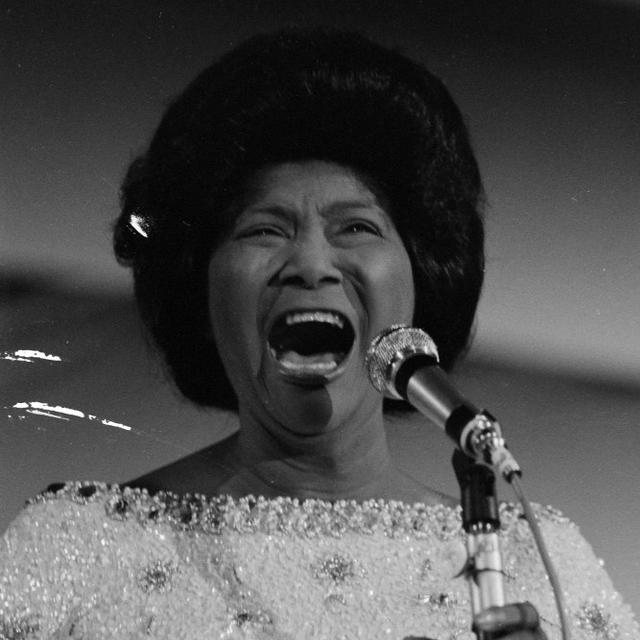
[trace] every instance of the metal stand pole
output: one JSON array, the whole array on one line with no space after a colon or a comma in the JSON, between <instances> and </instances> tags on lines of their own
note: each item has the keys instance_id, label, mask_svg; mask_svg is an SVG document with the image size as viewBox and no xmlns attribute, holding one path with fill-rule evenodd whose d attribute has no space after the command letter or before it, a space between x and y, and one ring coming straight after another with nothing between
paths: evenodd
<instances>
[{"instance_id":1,"label":"metal stand pole","mask_svg":"<svg viewBox=\"0 0 640 640\"><path fill-rule=\"evenodd\" d=\"M502 562L499 544L500 519L495 486L495 476L492 470L484 464L479 464L457 449L453 457L453 463L461 492L462 520L463 527L467 534L467 561L463 572L469 584L472 613L473 617L489 607L505 605ZM487 640L485 634L474 629L478 640Z\"/></svg>"}]
</instances>

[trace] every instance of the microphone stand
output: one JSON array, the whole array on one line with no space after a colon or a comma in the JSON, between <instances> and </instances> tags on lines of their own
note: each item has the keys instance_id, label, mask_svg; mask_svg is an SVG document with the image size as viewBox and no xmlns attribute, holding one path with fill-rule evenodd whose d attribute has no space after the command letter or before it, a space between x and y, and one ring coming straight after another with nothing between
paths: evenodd
<instances>
[{"instance_id":1,"label":"microphone stand","mask_svg":"<svg viewBox=\"0 0 640 640\"><path fill-rule=\"evenodd\" d=\"M491 606L501 606L505 604L502 562L499 544L500 519L495 484L495 475L490 467L477 462L456 448L452 461L461 491L462 523L467 536L467 561L461 573L468 580L472 613L473 617ZM474 628L473 630L478 640L490 640L488 635Z\"/></svg>"}]
</instances>

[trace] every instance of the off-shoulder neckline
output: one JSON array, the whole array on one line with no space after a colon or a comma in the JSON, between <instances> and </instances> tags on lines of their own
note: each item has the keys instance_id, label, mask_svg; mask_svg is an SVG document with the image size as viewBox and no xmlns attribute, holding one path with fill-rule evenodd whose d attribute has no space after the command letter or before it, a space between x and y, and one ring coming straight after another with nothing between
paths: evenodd
<instances>
[{"instance_id":1,"label":"off-shoulder neckline","mask_svg":"<svg viewBox=\"0 0 640 640\"><path fill-rule=\"evenodd\" d=\"M434 535L441 539L453 538L464 535L461 525L461 509L443 504L406 503L401 501L378 499L360 501L343 499L333 501L311 498L301 500L289 497L268 498L250 495L238 499L225 495L209 496L197 493L180 495L165 491L151 493L145 489L101 482L76 481L51 485L30 504L44 504L64 501L79 505L100 504L109 518L119 520L132 520L144 526L165 524L178 529L220 534L226 531L301 534L307 536L326 535L339 536L349 532L368 534L379 532L392 537L403 534L419 537ZM523 521L522 511L518 505L503 502L500 506L502 529L509 529ZM537 514L547 520L569 523L568 519L554 508L536 505Z\"/></svg>"}]
</instances>

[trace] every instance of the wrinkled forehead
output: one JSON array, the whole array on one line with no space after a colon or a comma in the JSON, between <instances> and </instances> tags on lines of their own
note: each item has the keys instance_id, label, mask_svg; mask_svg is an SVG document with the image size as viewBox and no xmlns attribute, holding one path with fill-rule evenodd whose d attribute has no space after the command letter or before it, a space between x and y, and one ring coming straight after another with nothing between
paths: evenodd
<instances>
[{"instance_id":1,"label":"wrinkled forehead","mask_svg":"<svg viewBox=\"0 0 640 640\"><path fill-rule=\"evenodd\" d=\"M365 208L378 210L395 226L394 208L384 188L375 178L363 171L339 163L311 158L302 160L269 163L249 172L238 182L230 195L230 203L224 217L231 228L238 216L252 207L300 211L314 207L328 214L335 210L347 208Z\"/></svg>"}]
</instances>

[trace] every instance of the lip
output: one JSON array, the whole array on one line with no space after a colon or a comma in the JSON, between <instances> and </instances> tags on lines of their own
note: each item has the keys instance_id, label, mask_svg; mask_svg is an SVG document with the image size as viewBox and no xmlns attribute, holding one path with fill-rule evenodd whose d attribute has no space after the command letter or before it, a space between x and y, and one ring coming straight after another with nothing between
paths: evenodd
<instances>
[{"instance_id":1,"label":"lip","mask_svg":"<svg viewBox=\"0 0 640 640\"><path fill-rule=\"evenodd\" d=\"M329 373L323 374L312 374L304 372L297 373L285 368L275 356L272 349L269 347L268 352L270 358L275 365L276 369L283 378L291 382L300 386L311 387L323 386L331 382L341 376L344 372L347 366L353 351L353 348L337 367Z\"/></svg>"},{"instance_id":2,"label":"lip","mask_svg":"<svg viewBox=\"0 0 640 640\"><path fill-rule=\"evenodd\" d=\"M268 355L280 375L285 379L297 385L311 387L322 386L340 377L344 372L355 350L355 346L358 339L357 323L345 311L335 308L324 306L296 306L278 312L272 316L266 326L265 342ZM317 313L315 312L335 314L343 318L350 324L354 334L354 339L349 351L337 367L328 373L311 374L307 372L294 372L285 366L277 359L275 351L269 343L268 337L276 323L287 315L297 313Z\"/></svg>"}]
</instances>

